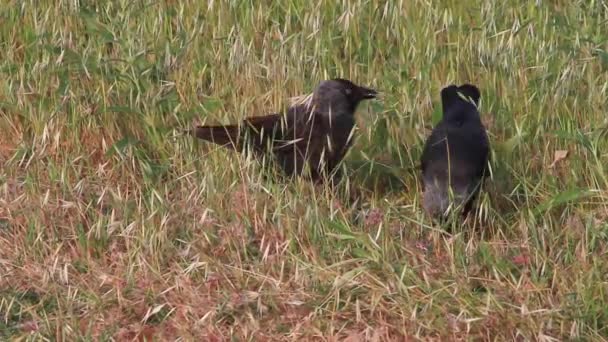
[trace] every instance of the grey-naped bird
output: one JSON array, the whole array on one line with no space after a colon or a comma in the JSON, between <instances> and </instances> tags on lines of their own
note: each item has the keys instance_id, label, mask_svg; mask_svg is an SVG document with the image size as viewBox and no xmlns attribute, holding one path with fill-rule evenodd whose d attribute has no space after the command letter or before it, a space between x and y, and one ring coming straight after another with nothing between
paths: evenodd
<instances>
[{"instance_id":1,"label":"grey-naped bird","mask_svg":"<svg viewBox=\"0 0 608 342\"><path fill-rule=\"evenodd\" d=\"M199 138L240 152L250 148L258 158L271 154L279 167L288 175L302 175L306 165L310 171L310 177L315 181L321 181L324 174L338 177L337 167L352 144L355 121L354 115L358 105L363 100L375 98L378 93L373 89L357 85L348 80L338 78L322 81L315 89L311 99L306 103L297 104L288 108L285 113L248 117L238 124L215 126L199 126L189 132Z\"/></svg>"}]
</instances>

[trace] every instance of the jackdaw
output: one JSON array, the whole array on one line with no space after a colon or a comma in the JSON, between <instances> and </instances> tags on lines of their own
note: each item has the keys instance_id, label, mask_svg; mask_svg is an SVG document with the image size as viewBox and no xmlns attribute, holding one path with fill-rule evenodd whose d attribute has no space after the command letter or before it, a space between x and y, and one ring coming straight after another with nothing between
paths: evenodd
<instances>
[{"instance_id":1,"label":"jackdaw","mask_svg":"<svg viewBox=\"0 0 608 342\"><path fill-rule=\"evenodd\" d=\"M451 85L440 90L443 110L443 117L433 130L425 145L421 160L424 193L423 198L423 207L431 217L443 221L453 209L460 208L464 217L468 214L477 195L485 175L489 156L489 143L485 128L482 123L478 109L480 92L476 86L469 84L459 86Z\"/></svg>"},{"instance_id":2,"label":"jackdaw","mask_svg":"<svg viewBox=\"0 0 608 342\"><path fill-rule=\"evenodd\" d=\"M198 126L190 132L197 137L240 152L251 149L258 158L272 154L277 165L289 176L302 176L307 164L311 179L321 181L324 175L339 178L339 173L337 167L352 144L355 124L354 114L359 103L364 100L375 98L378 93L373 89L357 85L346 79L337 78L320 82L307 102L293 105L283 113L249 117L245 119L239 124L216 126Z\"/></svg>"}]
</instances>

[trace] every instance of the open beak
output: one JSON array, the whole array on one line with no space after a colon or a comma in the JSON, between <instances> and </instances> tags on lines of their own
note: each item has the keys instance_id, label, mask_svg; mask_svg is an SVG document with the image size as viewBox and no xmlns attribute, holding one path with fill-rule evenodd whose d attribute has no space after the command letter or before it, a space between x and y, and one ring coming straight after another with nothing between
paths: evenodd
<instances>
[{"instance_id":1,"label":"open beak","mask_svg":"<svg viewBox=\"0 0 608 342\"><path fill-rule=\"evenodd\" d=\"M377 97L378 93L376 90L369 88L363 87L359 87L360 92L363 99L372 99Z\"/></svg>"}]
</instances>

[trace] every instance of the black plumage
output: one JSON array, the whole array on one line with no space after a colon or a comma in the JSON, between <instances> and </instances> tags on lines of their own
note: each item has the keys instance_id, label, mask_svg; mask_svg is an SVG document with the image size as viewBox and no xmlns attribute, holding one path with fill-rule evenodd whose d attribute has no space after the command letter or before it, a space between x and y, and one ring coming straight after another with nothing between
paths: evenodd
<instances>
[{"instance_id":1,"label":"black plumage","mask_svg":"<svg viewBox=\"0 0 608 342\"><path fill-rule=\"evenodd\" d=\"M259 157L271 155L286 175L302 175L307 165L311 178L316 181L321 180L323 175L329 175L334 171L352 144L355 121L354 114L359 103L364 100L374 98L378 94L375 90L357 85L348 80L338 78L321 82L315 90L310 102L292 106L284 113L250 117L235 125L209 126L199 126L190 132L200 139L212 142L238 151L251 150Z\"/></svg>"},{"instance_id":2,"label":"black plumage","mask_svg":"<svg viewBox=\"0 0 608 342\"><path fill-rule=\"evenodd\" d=\"M452 208L461 208L463 216L468 214L477 195L486 173L489 155L489 141L478 110L480 95L479 89L475 85L466 84L459 86L451 85L440 90L443 110L443 118L434 128L425 145L421 160L422 176L424 189L423 200L423 207L432 217L442 219L446 217Z\"/></svg>"}]
</instances>

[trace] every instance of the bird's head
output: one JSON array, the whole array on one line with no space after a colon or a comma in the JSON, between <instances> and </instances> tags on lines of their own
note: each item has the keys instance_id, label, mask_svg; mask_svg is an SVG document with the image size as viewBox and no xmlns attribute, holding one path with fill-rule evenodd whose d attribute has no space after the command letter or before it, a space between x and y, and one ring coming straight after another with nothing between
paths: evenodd
<instances>
[{"instance_id":1,"label":"bird's head","mask_svg":"<svg viewBox=\"0 0 608 342\"><path fill-rule=\"evenodd\" d=\"M477 107L479 106L480 92L476 86L469 84L464 84L460 86L450 85L441 90L441 96L443 111L443 115L444 119L450 122L461 122L472 120L479 120L479 113Z\"/></svg>"},{"instance_id":2,"label":"bird's head","mask_svg":"<svg viewBox=\"0 0 608 342\"><path fill-rule=\"evenodd\" d=\"M349 80L338 78L322 81L315 90L312 99L312 104L317 112L321 112L331 116L352 115L361 101L375 98L378 94L376 90L355 84Z\"/></svg>"}]
</instances>

